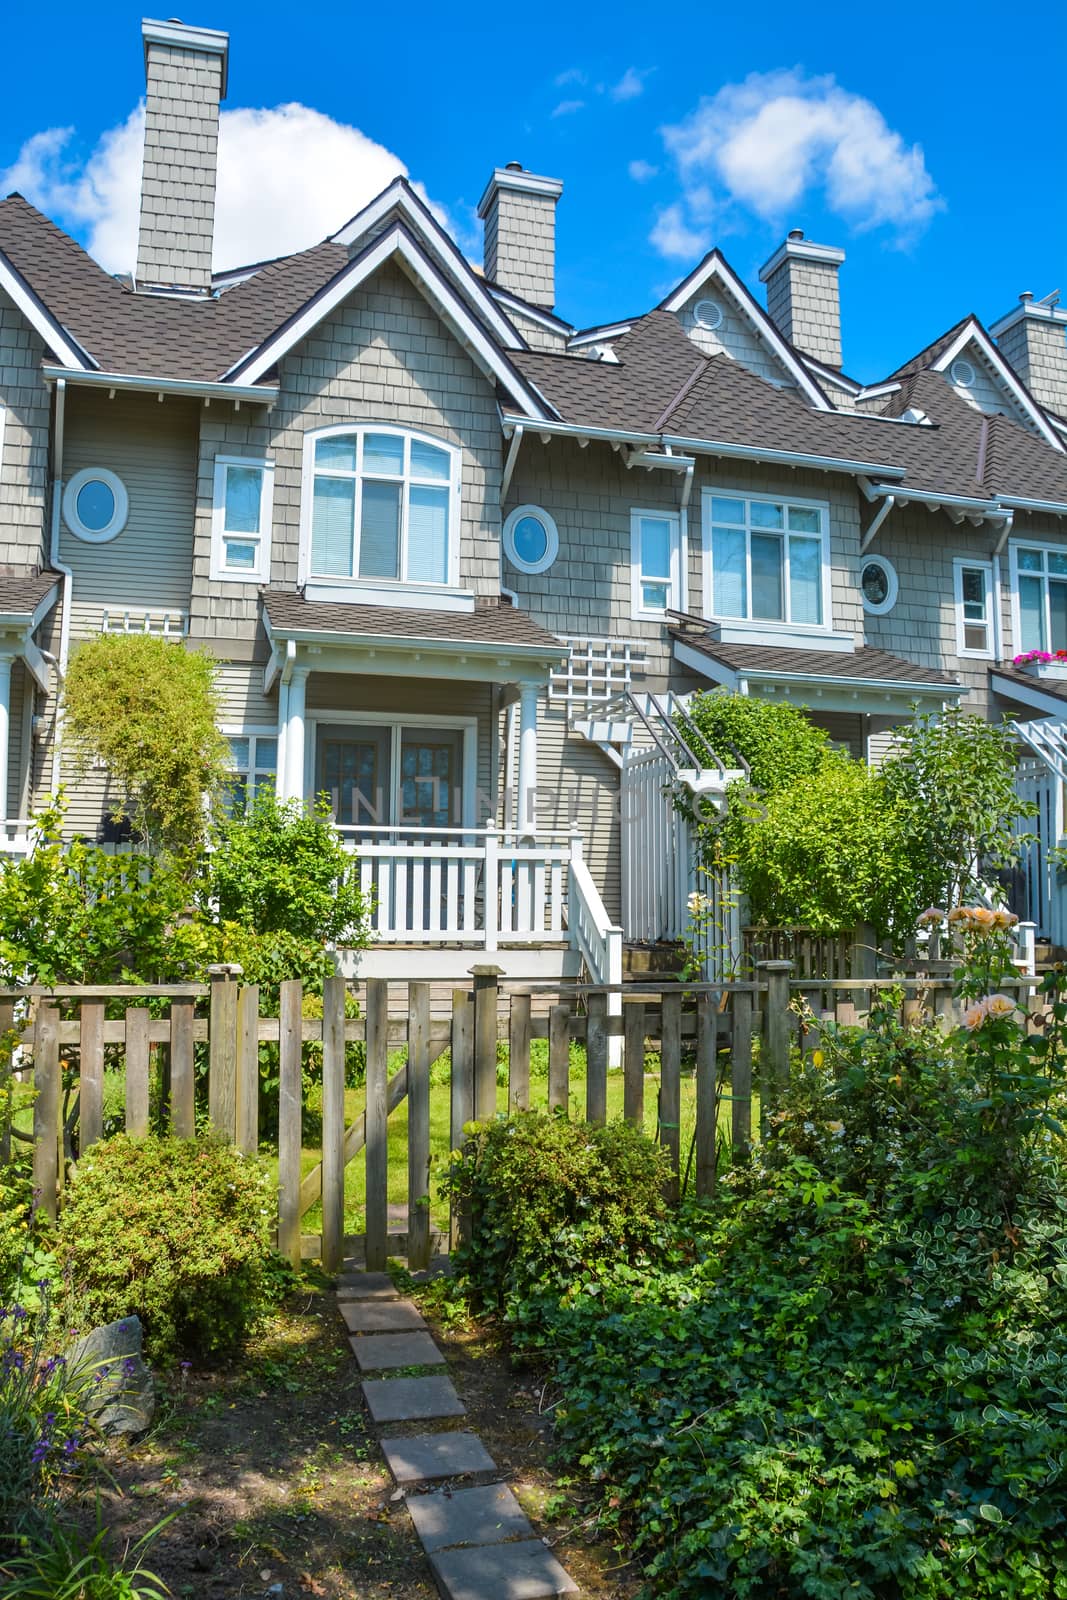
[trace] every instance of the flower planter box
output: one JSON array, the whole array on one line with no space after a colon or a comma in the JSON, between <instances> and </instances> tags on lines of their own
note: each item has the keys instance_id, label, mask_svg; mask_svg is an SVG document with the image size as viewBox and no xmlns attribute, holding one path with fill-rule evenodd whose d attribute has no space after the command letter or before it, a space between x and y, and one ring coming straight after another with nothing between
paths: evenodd
<instances>
[{"instance_id":1,"label":"flower planter box","mask_svg":"<svg viewBox=\"0 0 1067 1600\"><path fill-rule=\"evenodd\" d=\"M1053 661L1049 662L1031 662L1022 665L1019 669L1038 679L1050 679L1067 680L1067 661Z\"/></svg>"}]
</instances>

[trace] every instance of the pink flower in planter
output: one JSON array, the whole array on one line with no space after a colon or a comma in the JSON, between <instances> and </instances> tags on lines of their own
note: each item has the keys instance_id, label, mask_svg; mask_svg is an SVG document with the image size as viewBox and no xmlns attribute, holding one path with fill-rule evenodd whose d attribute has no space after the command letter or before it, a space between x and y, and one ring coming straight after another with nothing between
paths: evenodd
<instances>
[{"instance_id":1,"label":"pink flower in planter","mask_svg":"<svg viewBox=\"0 0 1067 1600\"><path fill-rule=\"evenodd\" d=\"M1055 656L1044 650L1032 650L1014 656L1012 662L1013 666L1020 667L1035 663L1046 664L1056 660L1067 660L1067 651L1057 651Z\"/></svg>"}]
</instances>

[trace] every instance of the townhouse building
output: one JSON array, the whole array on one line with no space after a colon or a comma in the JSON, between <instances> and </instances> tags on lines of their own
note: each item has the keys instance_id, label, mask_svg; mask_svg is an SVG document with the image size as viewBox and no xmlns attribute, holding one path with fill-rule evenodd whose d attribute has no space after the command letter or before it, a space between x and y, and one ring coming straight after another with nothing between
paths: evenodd
<instances>
[{"instance_id":1,"label":"townhouse building","mask_svg":"<svg viewBox=\"0 0 1067 1600\"><path fill-rule=\"evenodd\" d=\"M838 286L844 252L791 232L760 272L766 303L714 249L659 303L626 321L577 329L555 303L555 219L563 184L510 163L493 171L483 194L484 266L474 268L404 178L310 250L216 275L211 272L218 114L228 86L229 38L213 29L145 21L146 127L136 270L116 278L17 193L0 205L0 841L21 851L31 809L65 783L72 829L108 837L105 778L75 770L63 739L62 682L72 651L98 630L155 630L215 658L237 781L301 800L326 791L375 897L376 941L359 970L461 977L480 953L527 977L578 970L615 977L623 941L680 934L690 863L664 784L680 779L713 804L729 775L702 767L673 721L687 694L717 685L798 705L851 751L875 759L913 710L959 704L1017 729L1020 793L1040 799L1041 835L1017 887L1020 910L1058 939L1062 914L1045 851L1062 836L1067 669L1015 657L1067 648L1067 310L1027 294L990 329L970 314L873 385L845 373Z\"/></svg>"}]
</instances>

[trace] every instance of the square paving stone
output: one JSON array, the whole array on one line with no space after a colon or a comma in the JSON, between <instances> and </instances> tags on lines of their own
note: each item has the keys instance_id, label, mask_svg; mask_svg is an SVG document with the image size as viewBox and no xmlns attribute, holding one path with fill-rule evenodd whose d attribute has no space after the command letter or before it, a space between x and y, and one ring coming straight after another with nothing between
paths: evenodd
<instances>
[{"instance_id":1,"label":"square paving stone","mask_svg":"<svg viewBox=\"0 0 1067 1600\"><path fill-rule=\"evenodd\" d=\"M495 1471L496 1465L478 1437L470 1433L458 1431L381 1440L381 1447L393 1477L399 1483L403 1483Z\"/></svg>"},{"instance_id":2,"label":"square paving stone","mask_svg":"<svg viewBox=\"0 0 1067 1600\"><path fill-rule=\"evenodd\" d=\"M450 1379L443 1375L410 1378L366 1380L362 1387L373 1421L377 1423L426 1420L465 1415L465 1408L460 1400Z\"/></svg>"},{"instance_id":3,"label":"square paving stone","mask_svg":"<svg viewBox=\"0 0 1067 1600\"><path fill-rule=\"evenodd\" d=\"M343 1272L338 1279L338 1298L375 1300L384 1299L399 1299L399 1294L388 1273L355 1271L357 1272Z\"/></svg>"},{"instance_id":4,"label":"square paving stone","mask_svg":"<svg viewBox=\"0 0 1067 1600\"><path fill-rule=\"evenodd\" d=\"M458 1545L486 1546L517 1538L528 1540L534 1538L534 1531L510 1489L501 1483L460 1489L452 1492L440 1490L412 1497L407 1502L416 1531L428 1555Z\"/></svg>"},{"instance_id":5,"label":"square paving stone","mask_svg":"<svg viewBox=\"0 0 1067 1600\"><path fill-rule=\"evenodd\" d=\"M379 1302L371 1301L341 1303L339 1309L350 1333L396 1332L417 1330L427 1332L427 1325L416 1307L410 1301L396 1300Z\"/></svg>"},{"instance_id":6,"label":"square paving stone","mask_svg":"<svg viewBox=\"0 0 1067 1600\"><path fill-rule=\"evenodd\" d=\"M350 1338L350 1343L362 1372L417 1365L443 1365L445 1360L428 1332L405 1332L407 1333L359 1335Z\"/></svg>"},{"instance_id":7,"label":"square paving stone","mask_svg":"<svg viewBox=\"0 0 1067 1600\"><path fill-rule=\"evenodd\" d=\"M441 1593L449 1600L537 1600L541 1597L577 1593L578 1587L541 1541L537 1539L518 1543L449 1550L430 1555L430 1564Z\"/></svg>"}]
</instances>

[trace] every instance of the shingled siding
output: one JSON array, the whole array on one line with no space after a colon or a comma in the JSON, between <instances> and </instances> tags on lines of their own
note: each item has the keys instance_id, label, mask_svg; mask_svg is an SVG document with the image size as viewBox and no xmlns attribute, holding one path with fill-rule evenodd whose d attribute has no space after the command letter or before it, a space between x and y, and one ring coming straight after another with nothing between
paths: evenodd
<instances>
[{"instance_id":1,"label":"shingled siding","mask_svg":"<svg viewBox=\"0 0 1067 1600\"><path fill-rule=\"evenodd\" d=\"M709 357L724 353L768 381L795 389L795 381L772 351L770 345L758 335L748 312L743 312L734 297L716 280L690 297L677 314L682 326L700 352ZM703 327L696 321L695 306L708 299L715 301L723 310L723 322L714 330Z\"/></svg>"},{"instance_id":2,"label":"shingled siding","mask_svg":"<svg viewBox=\"0 0 1067 1600\"><path fill-rule=\"evenodd\" d=\"M67 397L64 474L67 481L82 468L105 468L119 475L129 495L129 513L125 528L106 544L89 544L61 525L60 559L73 570L74 598L82 631L99 629L104 610L188 610L193 542L197 403L171 399L159 403L155 396L119 395L110 400L103 392L70 390Z\"/></svg>"},{"instance_id":3,"label":"shingled siding","mask_svg":"<svg viewBox=\"0 0 1067 1600\"><path fill-rule=\"evenodd\" d=\"M48 465L49 393L39 371L45 352L43 344L8 297L0 291L0 407L3 411L0 459L0 563L6 571L25 572L44 564L46 549L46 514Z\"/></svg>"},{"instance_id":4,"label":"shingled siding","mask_svg":"<svg viewBox=\"0 0 1067 1600\"><path fill-rule=\"evenodd\" d=\"M193 567L193 631L223 637L253 637L258 623L257 583L210 583L210 538L215 453L269 456L276 462L271 581L295 585L297 580L304 432L347 421L385 423L423 431L462 448L461 584L480 594L498 593L501 441L494 389L399 268L388 265L319 326L281 364L279 401L264 415L214 406L203 411L197 498L196 544Z\"/></svg>"},{"instance_id":5,"label":"shingled siding","mask_svg":"<svg viewBox=\"0 0 1067 1600\"><path fill-rule=\"evenodd\" d=\"M647 651L650 679L662 682L670 673L670 646L662 624L631 617L631 510L679 510L682 490L681 474L628 468L608 446L593 441L585 450L568 441L555 441L547 447L529 436L523 442L504 512L524 503L541 505L555 517L560 537L560 553L549 573L533 576L518 572L505 561L504 580L535 619L556 634L623 637L640 641ZM861 644L864 620L858 583L859 509L851 481L821 473L773 471L750 463L698 461L688 511L688 610L701 615L704 609L701 543L701 490L707 486L725 494L754 492L825 501L829 508L834 630L854 633Z\"/></svg>"}]
</instances>

